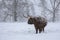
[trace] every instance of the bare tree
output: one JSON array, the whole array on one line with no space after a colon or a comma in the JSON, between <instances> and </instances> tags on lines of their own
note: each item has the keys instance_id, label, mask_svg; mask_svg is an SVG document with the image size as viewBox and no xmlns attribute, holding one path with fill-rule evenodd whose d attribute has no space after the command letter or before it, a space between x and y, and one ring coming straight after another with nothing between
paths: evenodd
<instances>
[{"instance_id":1,"label":"bare tree","mask_svg":"<svg viewBox=\"0 0 60 40\"><path fill-rule=\"evenodd\" d=\"M18 21L18 18L20 22L20 20L19 18L21 18L22 21L23 17L22 19L23 15L21 14L29 14L30 8L29 10L29 5L27 0L2 0L2 2L0 2L0 10L1 18L0 19L2 19L2 21L12 20L13 21ZM1 13L2 13L2 14L1 15ZM2 17L2 15L3 15L3 16ZM12 18L12 19L11 20L11 18Z\"/></svg>"},{"instance_id":2,"label":"bare tree","mask_svg":"<svg viewBox=\"0 0 60 40\"><path fill-rule=\"evenodd\" d=\"M32 2L31 5L32 14L34 17L35 13L34 4Z\"/></svg>"},{"instance_id":3,"label":"bare tree","mask_svg":"<svg viewBox=\"0 0 60 40\"><path fill-rule=\"evenodd\" d=\"M22 14L26 16L30 15L34 16L35 14L34 4L28 0L25 0L27 4L25 5L26 9L26 14ZM23 17L24 17L24 16L23 15Z\"/></svg>"},{"instance_id":4,"label":"bare tree","mask_svg":"<svg viewBox=\"0 0 60 40\"><path fill-rule=\"evenodd\" d=\"M52 11L53 17L52 16L53 20L52 21L54 22L56 17L56 13L57 14L60 3L60 1L60 0L55 0L52 2L52 0L50 0L50 2L52 7ZM59 1L58 3L57 1L58 1Z\"/></svg>"},{"instance_id":5,"label":"bare tree","mask_svg":"<svg viewBox=\"0 0 60 40\"><path fill-rule=\"evenodd\" d=\"M17 21L17 11L16 13L17 7L17 0L14 0L13 5L13 9L14 21Z\"/></svg>"},{"instance_id":6,"label":"bare tree","mask_svg":"<svg viewBox=\"0 0 60 40\"><path fill-rule=\"evenodd\" d=\"M40 5L42 8L41 14L45 17L46 17L45 13L46 15L45 8L46 7L48 6L44 4L46 4L46 0L40 0L41 4Z\"/></svg>"},{"instance_id":7,"label":"bare tree","mask_svg":"<svg viewBox=\"0 0 60 40\"><path fill-rule=\"evenodd\" d=\"M2 0L0 5L2 5L0 6L1 8L0 9L1 9L0 11L1 11L0 14L1 14L1 17L0 18L2 18L2 20L1 21L6 21L6 19L10 15L7 13L7 10L6 9L7 9L7 7L6 4L4 0ZM4 15L3 17L2 15ZM2 14L1 13L2 13ZM7 15L8 14L8 15Z\"/></svg>"},{"instance_id":8,"label":"bare tree","mask_svg":"<svg viewBox=\"0 0 60 40\"><path fill-rule=\"evenodd\" d=\"M56 15L59 9L60 1L60 0L49 0L50 3L48 4L52 6L49 8L49 6L47 4L48 1L44 0L39 0L41 1L43 6L39 6L43 8L44 8L45 11L50 12L51 15L52 13L52 21L55 22Z\"/></svg>"}]
</instances>

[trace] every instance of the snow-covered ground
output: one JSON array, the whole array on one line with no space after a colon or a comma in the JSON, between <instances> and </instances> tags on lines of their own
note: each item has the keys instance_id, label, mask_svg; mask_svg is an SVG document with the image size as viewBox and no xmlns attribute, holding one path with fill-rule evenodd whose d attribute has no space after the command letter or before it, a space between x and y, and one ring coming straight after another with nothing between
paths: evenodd
<instances>
[{"instance_id":1,"label":"snow-covered ground","mask_svg":"<svg viewBox=\"0 0 60 40\"><path fill-rule=\"evenodd\" d=\"M34 25L29 25L25 22L20 22L22 23L0 23L0 40L60 40L60 23L48 23L48 24L45 28L45 32L43 34L43 32L39 34L35 34L35 30L33 26Z\"/></svg>"}]
</instances>

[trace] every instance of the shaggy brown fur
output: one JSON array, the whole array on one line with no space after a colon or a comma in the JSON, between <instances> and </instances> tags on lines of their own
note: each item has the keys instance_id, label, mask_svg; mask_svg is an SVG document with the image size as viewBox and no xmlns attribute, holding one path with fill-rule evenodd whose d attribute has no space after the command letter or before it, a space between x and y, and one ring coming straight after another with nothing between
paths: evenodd
<instances>
[{"instance_id":1,"label":"shaggy brown fur","mask_svg":"<svg viewBox=\"0 0 60 40\"><path fill-rule=\"evenodd\" d=\"M47 20L45 18L41 17L30 17L28 21L28 24L34 24L34 26L37 34L39 30L39 34L40 33L43 31L44 33L44 29L47 24Z\"/></svg>"}]
</instances>

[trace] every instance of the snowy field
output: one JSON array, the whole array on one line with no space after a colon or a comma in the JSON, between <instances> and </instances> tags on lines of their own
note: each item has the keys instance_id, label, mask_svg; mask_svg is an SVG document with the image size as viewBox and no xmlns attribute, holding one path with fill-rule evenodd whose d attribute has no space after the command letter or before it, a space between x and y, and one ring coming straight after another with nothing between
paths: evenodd
<instances>
[{"instance_id":1,"label":"snowy field","mask_svg":"<svg viewBox=\"0 0 60 40\"><path fill-rule=\"evenodd\" d=\"M0 40L60 40L60 23L48 23L48 24L45 28L45 32L43 34L43 32L39 34L35 34L35 30L33 25L29 25L25 22L21 23L0 23Z\"/></svg>"}]
</instances>

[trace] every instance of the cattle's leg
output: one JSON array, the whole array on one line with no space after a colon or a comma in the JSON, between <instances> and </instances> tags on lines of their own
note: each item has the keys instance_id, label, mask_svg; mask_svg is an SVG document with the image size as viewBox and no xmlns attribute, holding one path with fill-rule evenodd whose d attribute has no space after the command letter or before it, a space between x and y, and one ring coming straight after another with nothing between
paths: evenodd
<instances>
[{"instance_id":1,"label":"cattle's leg","mask_svg":"<svg viewBox=\"0 0 60 40\"><path fill-rule=\"evenodd\" d=\"M35 26L36 34L38 33L38 27Z\"/></svg>"},{"instance_id":2,"label":"cattle's leg","mask_svg":"<svg viewBox=\"0 0 60 40\"><path fill-rule=\"evenodd\" d=\"M38 29L36 27L36 35L38 33Z\"/></svg>"},{"instance_id":3,"label":"cattle's leg","mask_svg":"<svg viewBox=\"0 0 60 40\"><path fill-rule=\"evenodd\" d=\"M39 33L41 33L42 29L43 28L39 28Z\"/></svg>"},{"instance_id":4,"label":"cattle's leg","mask_svg":"<svg viewBox=\"0 0 60 40\"><path fill-rule=\"evenodd\" d=\"M44 28L42 28L43 33L44 32Z\"/></svg>"}]
</instances>

